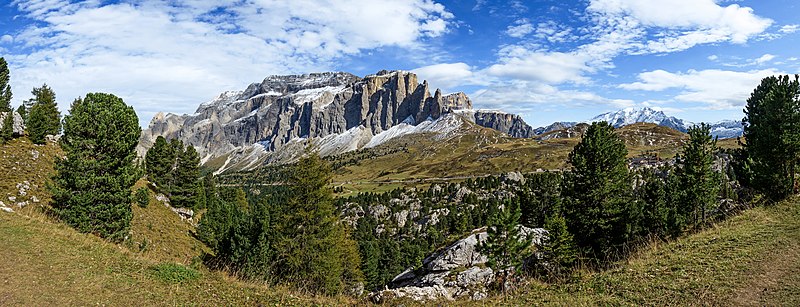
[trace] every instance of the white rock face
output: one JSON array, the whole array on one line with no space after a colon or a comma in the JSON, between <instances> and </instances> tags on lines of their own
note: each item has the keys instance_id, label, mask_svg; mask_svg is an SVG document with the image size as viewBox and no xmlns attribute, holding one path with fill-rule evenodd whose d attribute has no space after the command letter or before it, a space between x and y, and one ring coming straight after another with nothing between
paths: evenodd
<instances>
[{"instance_id":1,"label":"white rock face","mask_svg":"<svg viewBox=\"0 0 800 307\"><path fill-rule=\"evenodd\" d=\"M13 134L18 135L23 135L25 130L25 126L22 118L19 113L18 113L14 111L12 112L13 116ZM4 121L8 113L9 112L0 112L0 125Z\"/></svg>"},{"instance_id":2,"label":"white rock face","mask_svg":"<svg viewBox=\"0 0 800 307\"><path fill-rule=\"evenodd\" d=\"M243 91L224 92L211 101L201 104L193 115L157 114L142 135L138 152L142 156L158 136L181 139L185 143L195 146L204 162L234 153L230 164L241 168L271 159L295 158L306 145L305 140L312 139L324 155L336 154L377 144L373 137L402 123L418 126L426 122L425 127L441 132L442 126L429 123L442 123L437 120L457 109L471 109L471 101L462 93L443 96L438 90L431 96L427 82L419 83L415 74L401 71L383 71L378 74L360 78L349 73L335 72L268 77L260 83L254 83ZM290 151L292 154L272 154L279 150ZM259 151L248 149L257 145L265 150Z\"/></svg>"},{"instance_id":3,"label":"white rock face","mask_svg":"<svg viewBox=\"0 0 800 307\"><path fill-rule=\"evenodd\" d=\"M423 260L423 267L418 270L408 269L394 278L390 284L391 289L376 292L371 294L372 299L379 302L388 298L410 297L414 300L420 301L438 299L445 299L450 300L461 297L478 300L486 297L486 287L494 280L495 272L490 268L484 266L489 258L478 251L478 244L485 241L488 235L485 229L477 229L470 235L446 247ZM542 239L547 235L546 229L538 228L530 228L519 225L522 239L531 239L533 244L540 244Z\"/></svg>"}]
</instances>

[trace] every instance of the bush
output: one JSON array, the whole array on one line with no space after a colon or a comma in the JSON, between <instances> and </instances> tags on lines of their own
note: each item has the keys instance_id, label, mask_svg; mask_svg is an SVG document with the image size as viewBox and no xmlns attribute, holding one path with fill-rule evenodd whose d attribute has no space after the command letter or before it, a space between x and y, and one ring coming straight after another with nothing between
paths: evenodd
<instances>
[{"instance_id":1,"label":"bush","mask_svg":"<svg viewBox=\"0 0 800 307\"><path fill-rule=\"evenodd\" d=\"M149 202L149 192L147 188L142 187L142 188L137 189L135 196L135 198L137 202L140 207L145 208L148 206Z\"/></svg>"}]
</instances>

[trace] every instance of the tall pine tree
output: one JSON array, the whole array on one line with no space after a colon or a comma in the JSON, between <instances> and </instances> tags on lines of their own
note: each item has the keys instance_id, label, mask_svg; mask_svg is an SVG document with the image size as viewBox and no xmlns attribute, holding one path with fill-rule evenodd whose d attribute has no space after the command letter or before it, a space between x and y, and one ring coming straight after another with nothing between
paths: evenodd
<instances>
[{"instance_id":1,"label":"tall pine tree","mask_svg":"<svg viewBox=\"0 0 800 307\"><path fill-rule=\"evenodd\" d=\"M164 137L158 136L154 144L147 152L145 156L145 167L148 179L148 180L156 185L157 189L163 193L169 193L169 184L172 180L171 178L175 162L175 153L172 147Z\"/></svg>"},{"instance_id":2,"label":"tall pine tree","mask_svg":"<svg viewBox=\"0 0 800 307\"><path fill-rule=\"evenodd\" d=\"M14 118L14 112L8 111L10 112L5 112L3 119L0 125L0 144L4 144L13 138L14 134L13 128Z\"/></svg>"},{"instance_id":3,"label":"tall pine tree","mask_svg":"<svg viewBox=\"0 0 800 307\"><path fill-rule=\"evenodd\" d=\"M4 58L0 56L0 112L8 112L12 110L10 103L11 103L12 95L10 83L10 72L8 66L8 64Z\"/></svg>"},{"instance_id":4,"label":"tall pine tree","mask_svg":"<svg viewBox=\"0 0 800 307\"><path fill-rule=\"evenodd\" d=\"M682 153L675 158L678 165L677 173L680 183L683 199L677 205L677 209L684 219L690 221L694 227L704 224L707 219L708 212L716 203L719 187L720 175L713 170L714 154L716 150L716 140L709 135L710 128L706 123L688 129L689 141L683 146Z\"/></svg>"},{"instance_id":5,"label":"tall pine tree","mask_svg":"<svg viewBox=\"0 0 800 307\"><path fill-rule=\"evenodd\" d=\"M136 156L135 150L141 131L135 111L124 103L122 99L110 94L90 93L83 99L78 99L72 104L70 114L64 118L64 135L61 139L61 145L67 157L56 159L56 174L49 188L52 194L52 207L54 212L60 219L82 232L92 233L112 241L122 241L128 234L132 217L131 204L131 188L139 176L137 169L133 162Z\"/></svg>"},{"instance_id":6,"label":"tall pine tree","mask_svg":"<svg viewBox=\"0 0 800 307\"><path fill-rule=\"evenodd\" d=\"M173 148L177 151L176 156L177 156L174 171L171 177L173 182L169 193L172 206L181 207L194 208L199 206L198 181L200 177L199 172L199 166L200 160L198 154L193 146L188 145L184 148Z\"/></svg>"},{"instance_id":7,"label":"tall pine tree","mask_svg":"<svg viewBox=\"0 0 800 307\"><path fill-rule=\"evenodd\" d=\"M595 122L590 125L579 144L577 144L569 155L569 162L572 166L572 171L565 183L565 192L570 198L565 206L568 227L575 236L576 243L589 256L598 260L603 260L613 258L630 236L631 225L638 224L638 221L630 220L630 210L639 203L632 200L632 187L626 158L627 150L624 143L616 134L613 127L605 122Z\"/></svg>"},{"instance_id":8,"label":"tall pine tree","mask_svg":"<svg viewBox=\"0 0 800 307\"><path fill-rule=\"evenodd\" d=\"M793 80L787 75L766 77L762 80L760 85L755 89L746 103L745 112L746 116L743 120L744 128L744 146L750 161L749 169L754 177L749 179L753 187L772 200L779 200L785 198L793 192L794 184L794 173L797 159L800 152L800 100L798 96L800 92L800 83L796 74Z\"/></svg>"},{"instance_id":9,"label":"tall pine tree","mask_svg":"<svg viewBox=\"0 0 800 307\"><path fill-rule=\"evenodd\" d=\"M28 115L27 124L27 128L28 134L32 142L36 144L44 144L46 135L55 135L59 134L61 130L60 113L57 107L55 92L45 84L43 86L32 90L33 98L32 97L33 104Z\"/></svg>"}]
</instances>

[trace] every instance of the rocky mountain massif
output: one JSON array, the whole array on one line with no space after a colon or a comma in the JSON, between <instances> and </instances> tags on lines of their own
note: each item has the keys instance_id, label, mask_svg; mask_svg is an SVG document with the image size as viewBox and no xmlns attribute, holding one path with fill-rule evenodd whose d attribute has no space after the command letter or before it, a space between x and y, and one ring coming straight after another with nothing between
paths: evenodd
<instances>
[{"instance_id":1,"label":"rocky mountain massif","mask_svg":"<svg viewBox=\"0 0 800 307\"><path fill-rule=\"evenodd\" d=\"M381 71L376 74L361 78L348 73L336 72L267 77L263 82L251 84L244 91L226 92L209 102L202 104L193 115L157 114L142 135L138 150L141 155L154 143L156 137L177 138L196 147L204 163L223 157L222 168L236 160L244 159L254 166L262 162L286 160L306 146L306 140L311 139L323 155L331 155L367 147L373 147L392 138L409 133L449 133L464 124L474 123L521 137L532 136L532 130L519 116L492 111L472 111L472 101L463 93L444 95L437 89L432 93L427 81L419 83L416 74L402 71Z\"/></svg>"}]
</instances>

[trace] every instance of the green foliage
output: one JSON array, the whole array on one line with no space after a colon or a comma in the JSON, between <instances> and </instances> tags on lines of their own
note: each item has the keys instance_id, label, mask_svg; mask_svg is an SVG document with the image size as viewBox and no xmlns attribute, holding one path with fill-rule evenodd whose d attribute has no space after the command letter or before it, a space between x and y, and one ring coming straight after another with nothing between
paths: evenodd
<instances>
[{"instance_id":1,"label":"green foliage","mask_svg":"<svg viewBox=\"0 0 800 307\"><path fill-rule=\"evenodd\" d=\"M506 201L503 209L491 217L487 229L487 239L479 245L480 251L488 257L487 265L497 272L502 272L500 284L505 292L509 275L514 271L520 269L525 260L530 254L531 238L523 238L520 230L519 223L521 215L521 211L517 202Z\"/></svg>"},{"instance_id":2,"label":"green foliage","mask_svg":"<svg viewBox=\"0 0 800 307\"><path fill-rule=\"evenodd\" d=\"M4 144L8 141L12 139L14 135L13 130L13 112L9 111L8 113L7 111L0 127L0 144Z\"/></svg>"},{"instance_id":3,"label":"green foliage","mask_svg":"<svg viewBox=\"0 0 800 307\"><path fill-rule=\"evenodd\" d=\"M720 183L720 174L713 170L714 155L717 150L716 141L709 135L710 127L704 123L689 129L689 141L683 146L682 153L675 158L678 165L677 172L683 197L677 205L678 213L687 219L692 227L696 227L705 223L709 212L716 204Z\"/></svg>"},{"instance_id":4,"label":"green foliage","mask_svg":"<svg viewBox=\"0 0 800 307\"><path fill-rule=\"evenodd\" d=\"M200 272L194 269L186 267L182 265L170 263L164 263L153 266L151 269L153 276L157 279L168 284L179 284L188 281L199 279L201 276Z\"/></svg>"},{"instance_id":5,"label":"green foliage","mask_svg":"<svg viewBox=\"0 0 800 307\"><path fill-rule=\"evenodd\" d=\"M148 206L150 198L149 195L149 190L143 187L136 190L135 199L137 203L140 207L145 208Z\"/></svg>"},{"instance_id":6,"label":"green foliage","mask_svg":"<svg viewBox=\"0 0 800 307\"><path fill-rule=\"evenodd\" d=\"M283 189L259 201L248 202L241 189L229 189L214 194L213 178L207 177L203 183L208 210L202 219L198 228L198 237L209 245L215 253L213 260L220 265L230 267L245 277L292 284L308 291L330 294L342 293L363 280L359 266L360 262L358 247L339 220L333 205L332 191L329 185L331 174L330 167L315 153L308 152L290 171Z\"/></svg>"},{"instance_id":7,"label":"green foliage","mask_svg":"<svg viewBox=\"0 0 800 307\"><path fill-rule=\"evenodd\" d=\"M60 113L57 107L55 93L51 88L44 84L43 86L32 90L34 97L30 100L34 101L26 122L28 134L32 142L36 144L44 144L46 135L55 135L59 134L61 130Z\"/></svg>"},{"instance_id":8,"label":"green foliage","mask_svg":"<svg viewBox=\"0 0 800 307\"><path fill-rule=\"evenodd\" d=\"M743 146L747 152L748 162L748 167L752 172L751 185L772 200L780 200L793 193L795 167L800 151L800 100L798 96L800 92L800 83L796 74L793 80L787 75L777 77L773 76L764 78L748 99L744 111L746 115L743 121L745 142Z\"/></svg>"},{"instance_id":9,"label":"green foliage","mask_svg":"<svg viewBox=\"0 0 800 307\"><path fill-rule=\"evenodd\" d=\"M545 221L543 228L548 231L547 235L542 241L540 246L538 247L543 256L543 260L547 266L547 273L557 277L570 269L574 264L577 259L577 248L574 242L574 238L567 228L566 220L561 214L556 212L548 216Z\"/></svg>"},{"instance_id":10,"label":"green foliage","mask_svg":"<svg viewBox=\"0 0 800 307\"><path fill-rule=\"evenodd\" d=\"M199 177L199 168L200 160L198 155L193 146L187 145L184 150L181 143L180 148L175 148L176 156L176 164L172 176L172 185L169 193L172 206L178 207L198 207L200 203L197 187Z\"/></svg>"},{"instance_id":11,"label":"green foliage","mask_svg":"<svg viewBox=\"0 0 800 307\"><path fill-rule=\"evenodd\" d=\"M5 57L0 57L0 112L8 112L12 110L10 105L12 97L11 87L9 83L10 79L10 73L8 68L8 64L4 58Z\"/></svg>"},{"instance_id":12,"label":"green foliage","mask_svg":"<svg viewBox=\"0 0 800 307\"><path fill-rule=\"evenodd\" d=\"M297 164L287 179L289 189L286 202L280 205L275 225L276 274L286 281L306 289L330 294L342 292L362 279L360 269L356 243L350 239L344 227L338 221L338 216L333 205L333 194L329 185L332 175L330 166L320 158L316 152L307 151L305 156Z\"/></svg>"},{"instance_id":13,"label":"green foliage","mask_svg":"<svg viewBox=\"0 0 800 307\"><path fill-rule=\"evenodd\" d=\"M169 183L172 181L171 178L173 167L175 163L175 154L172 147L163 136L158 136L154 144L147 152L145 156L145 167L148 179L148 180L156 185L157 189L165 193L169 192Z\"/></svg>"},{"instance_id":14,"label":"green foliage","mask_svg":"<svg viewBox=\"0 0 800 307\"><path fill-rule=\"evenodd\" d=\"M121 241L127 236L132 216L131 205L131 188L139 176L133 161L136 156L135 150L141 131L135 111L115 95L99 93L90 93L83 99L78 99L73 104L69 114L64 120L64 135L61 139L61 146L65 152L66 158L57 158L55 168L57 172L49 188L52 194L52 207L55 214L65 222L80 231L95 234L112 241Z\"/></svg>"},{"instance_id":15,"label":"green foliage","mask_svg":"<svg viewBox=\"0 0 800 307\"><path fill-rule=\"evenodd\" d=\"M633 201L631 183L626 157L627 151L623 141L614 132L613 127L604 122L595 122L590 125L579 144L577 144L569 155L569 161L572 166L570 177L565 181L565 193L570 197L565 207L567 222L571 233L574 234L577 245L590 257L600 260L614 258L632 235L632 226L637 225L638 221L630 219L637 210L640 203Z\"/></svg>"},{"instance_id":16,"label":"green foliage","mask_svg":"<svg viewBox=\"0 0 800 307\"><path fill-rule=\"evenodd\" d=\"M200 186L198 180L200 176L199 164L200 158L194 147L190 145L184 146L182 141L174 139L169 142L160 135L145 156L145 167L148 179L155 184L158 190L168 195L172 205L176 207L198 208L205 207L204 194L198 190Z\"/></svg>"}]
</instances>

